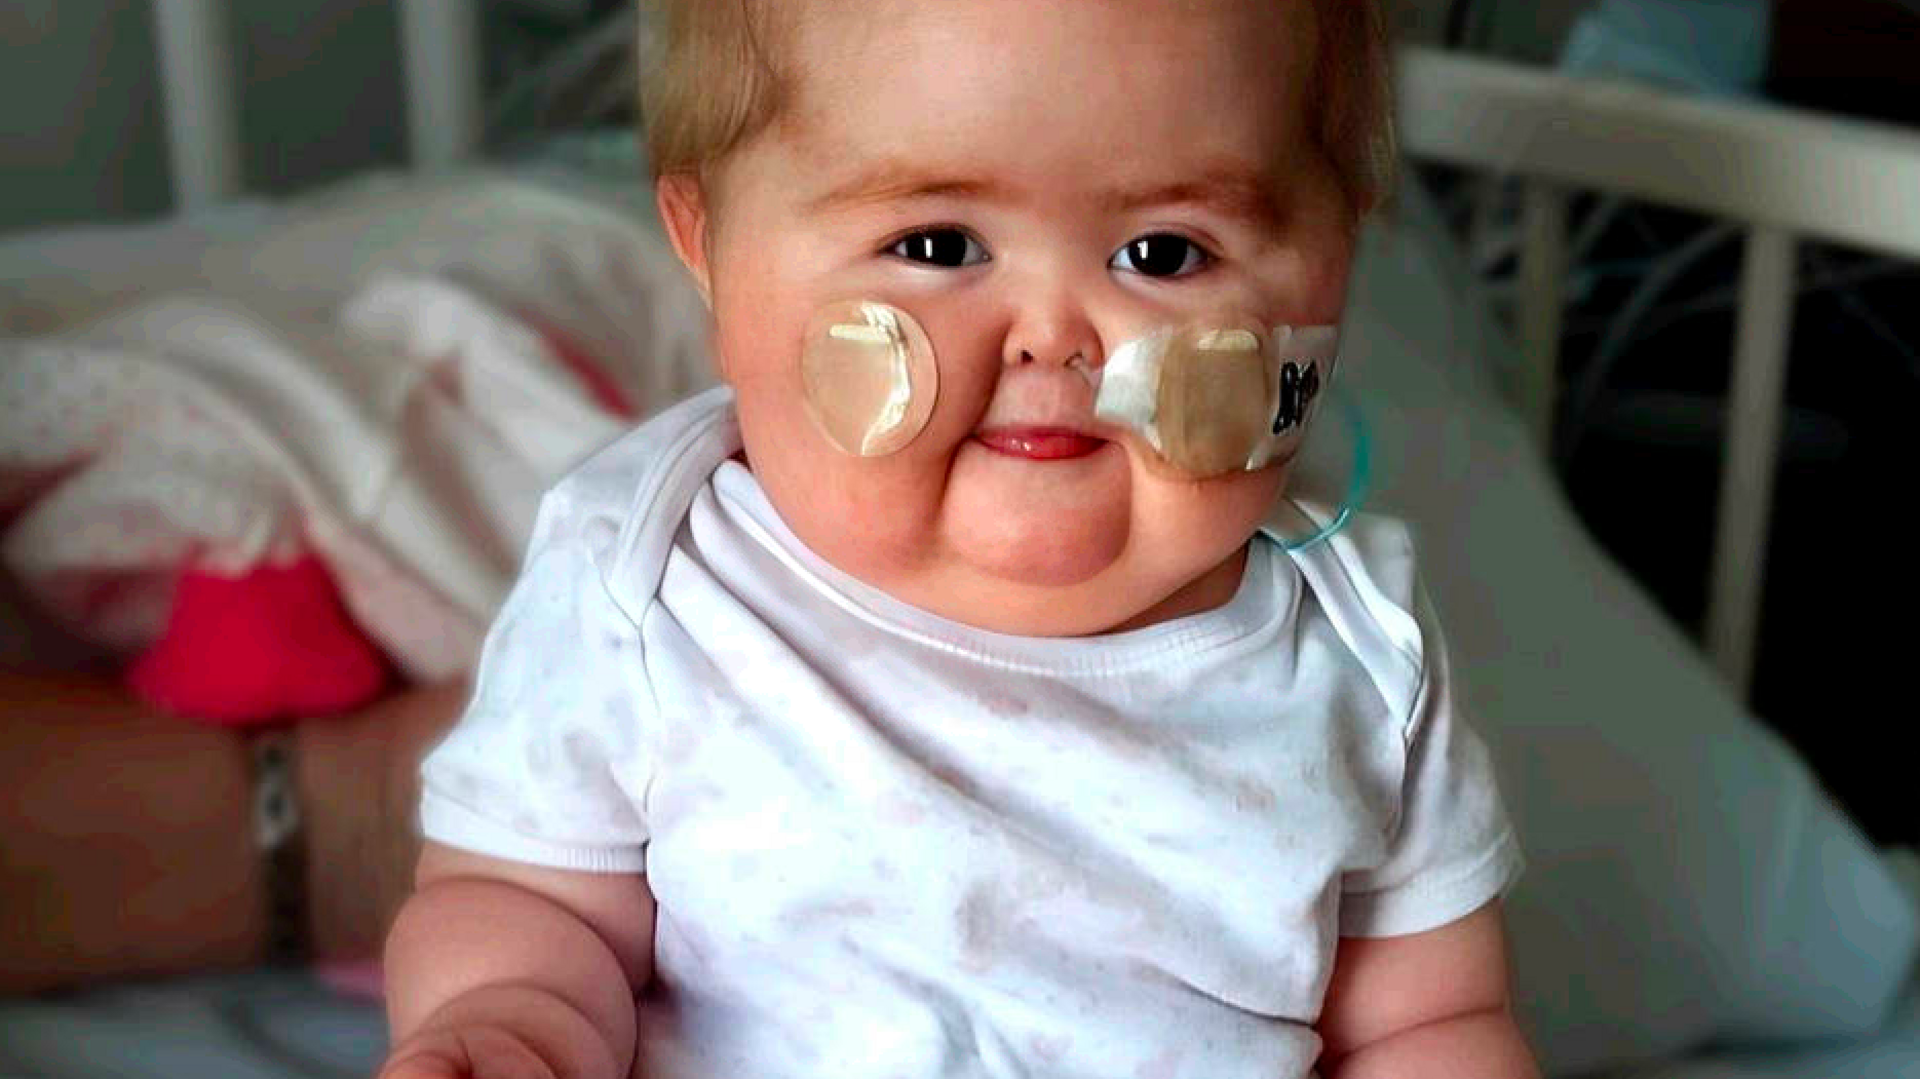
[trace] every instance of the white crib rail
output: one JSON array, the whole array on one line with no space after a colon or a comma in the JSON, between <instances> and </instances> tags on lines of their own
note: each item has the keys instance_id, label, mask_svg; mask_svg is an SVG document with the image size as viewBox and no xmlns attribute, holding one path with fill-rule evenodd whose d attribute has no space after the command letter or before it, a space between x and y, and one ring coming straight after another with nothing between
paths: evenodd
<instances>
[{"instance_id":1,"label":"white crib rail","mask_svg":"<svg viewBox=\"0 0 1920 1079\"><path fill-rule=\"evenodd\" d=\"M1611 192L1707 213L1749 226L1724 470L1719 503L1707 637L1708 654L1731 684L1744 693L1751 679L1794 294L1794 253L1798 240L1814 238L1920 260L1920 137L1903 130L1760 104L1703 100L1624 83L1570 79L1552 72L1415 48L1401 54L1399 115L1403 142L1412 156L1525 179L1528 193L1522 268L1521 341L1530 373L1517 404L1544 443L1552 414L1560 321L1565 191Z\"/></svg>"},{"instance_id":2,"label":"white crib rail","mask_svg":"<svg viewBox=\"0 0 1920 1079\"><path fill-rule=\"evenodd\" d=\"M1765 104L1701 99L1629 83L1567 77L1552 71L1410 47L1400 54L1400 130L1408 151L1420 157L1561 182L1572 187L1616 192L1737 220L1778 225L1803 236L1920 259L1920 212L1913 197L1920 184L1920 136L1903 129Z\"/></svg>"},{"instance_id":3,"label":"white crib rail","mask_svg":"<svg viewBox=\"0 0 1920 1079\"><path fill-rule=\"evenodd\" d=\"M244 191L243 158L232 62L232 31L227 0L153 0L176 210L192 211L237 197ZM410 152L417 169L440 169L467 159L479 146L483 118L478 0L397 0L408 101Z\"/></svg>"},{"instance_id":4,"label":"white crib rail","mask_svg":"<svg viewBox=\"0 0 1920 1079\"><path fill-rule=\"evenodd\" d=\"M414 165L423 169L444 169L470 157L479 146L483 122L480 27L476 0L399 0L408 96L410 144Z\"/></svg>"},{"instance_id":5,"label":"white crib rail","mask_svg":"<svg viewBox=\"0 0 1920 1079\"><path fill-rule=\"evenodd\" d=\"M176 208L190 212L239 196L243 187L242 157L230 51L231 35L222 0L154 0L154 14Z\"/></svg>"}]
</instances>

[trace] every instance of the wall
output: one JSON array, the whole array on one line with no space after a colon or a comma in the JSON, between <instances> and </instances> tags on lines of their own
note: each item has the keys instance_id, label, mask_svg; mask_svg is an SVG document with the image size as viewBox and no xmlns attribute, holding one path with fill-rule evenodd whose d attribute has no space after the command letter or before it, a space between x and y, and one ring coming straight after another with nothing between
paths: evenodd
<instances>
[{"instance_id":1,"label":"wall","mask_svg":"<svg viewBox=\"0 0 1920 1079\"><path fill-rule=\"evenodd\" d=\"M171 201L162 104L159 95L150 0L6 0L0 9L0 118L0 232L78 220L129 219L163 213ZM406 137L395 18L391 4L356 0L236 0L231 4L247 181L253 191L280 192L404 158Z\"/></svg>"},{"instance_id":2,"label":"wall","mask_svg":"<svg viewBox=\"0 0 1920 1079\"><path fill-rule=\"evenodd\" d=\"M0 43L6 62L0 65L0 232L31 223L73 219L103 213L132 216L157 212L168 203L161 111L151 84L153 38L145 4L112 4L99 0L13 0L0 7Z\"/></svg>"},{"instance_id":3,"label":"wall","mask_svg":"<svg viewBox=\"0 0 1920 1079\"><path fill-rule=\"evenodd\" d=\"M1473 4L1468 41L1471 48L1538 63L1552 63L1574 20L1597 0L1457 0ZM1454 0L1389 0L1404 38L1432 43L1441 39Z\"/></svg>"},{"instance_id":4,"label":"wall","mask_svg":"<svg viewBox=\"0 0 1920 1079\"><path fill-rule=\"evenodd\" d=\"M1551 63L1556 60L1569 30L1580 14L1595 4L1598 0L1480 0L1481 15L1476 31L1476 47L1495 54L1538 63Z\"/></svg>"},{"instance_id":5,"label":"wall","mask_svg":"<svg viewBox=\"0 0 1920 1079\"><path fill-rule=\"evenodd\" d=\"M0 232L82 220L136 219L162 213L170 206L170 183L149 0L4 0L0 8L0 171ZM405 157L405 120L393 5L383 0L231 0L247 181L252 191L283 192L380 164L397 164ZM1593 0L1475 0L1475 47L1542 62L1551 60L1573 19ZM1415 39L1438 40L1448 0L1387 0L1401 9L1399 22ZM503 11L542 13L557 22L580 18L596 0L518 0L517 4L486 5L495 22Z\"/></svg>"}]
</instances>

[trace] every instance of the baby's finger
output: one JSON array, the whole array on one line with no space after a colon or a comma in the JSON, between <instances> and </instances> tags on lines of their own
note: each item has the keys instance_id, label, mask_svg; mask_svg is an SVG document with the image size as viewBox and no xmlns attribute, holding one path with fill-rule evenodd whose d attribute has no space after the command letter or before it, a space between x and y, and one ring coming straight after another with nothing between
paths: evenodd
<instances>
[{"instance_id":1,"label":"baby's finger","mask_svg":"<svg viewBox=\"0 0 1920 1079\"><path fill-rule=\"evenodd\" d=\"M556 1072L521 1039L503 1031L484 1027L457 1031L439 1031L417 1038L402 1046L376 1079L559 1079Z\"/></svg>"},{"instance_id":2,"label":"baby's finger","mask_svg":"<svg viewBox=\"0 0 1920 1079\"><path fill-rule=\"evenodd\" d=\"M389 1061L375 1079L474 1079L474 1072L466 1066L464 1061L456 1061L432 1052L420 1052L404 1058Z\"/></svg>"}]
</instances>

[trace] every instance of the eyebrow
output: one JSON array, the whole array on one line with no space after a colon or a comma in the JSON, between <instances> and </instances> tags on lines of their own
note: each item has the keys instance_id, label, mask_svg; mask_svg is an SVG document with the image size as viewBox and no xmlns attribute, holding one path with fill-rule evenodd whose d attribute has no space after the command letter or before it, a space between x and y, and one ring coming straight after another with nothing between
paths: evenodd
<instances>
[{"instance_id":1,"label":"eyebrow","mask_svg":"<svg viewBox=\"0 0 1920 1079\"><path fill-rule=\"evenodd\" d=\"M1262 227L1278 227L1283 217L1276 183L1253 170L1233 165L1222 165L1203 170L1198 176L1168 183L1106 191L1098 197L1101 208L1109 212L1130 212L1155 206L1195 205ZM1013 193L999 182L930 171L913 163L890 158L807 202L809 211L836 210L882 202L947 197L1010 201Z\"/></svg>"},{"instance_id":2,"label":"eyebrow","mask_svg":"<svg viewBox=\"0 0 1920 1079\"><path fill-rule=\"evenodd\" d=\"M1283 220L1278 183L1253 171L1232 166L1222 166L1204 171L1198 178L1141 188L1110 192L1102 199L1104 208L1113 212L1127 212L1156 206L1177 205L1196 205L1251 224L1277 229Z\"/></svg>"},{"instance_id":3,"label":"eyebrow","mask_svg":"<svg viewBox=\"0 0 1920 1079\"><path fill-rule=\"evenodd\" d=\"M1000 185L989 181L944 177L911 163L889 158L808 201L807 208L815 211L847 208L879 202L938 197L1004 198L1008 194Z\"/></svg>"}]
</instances>

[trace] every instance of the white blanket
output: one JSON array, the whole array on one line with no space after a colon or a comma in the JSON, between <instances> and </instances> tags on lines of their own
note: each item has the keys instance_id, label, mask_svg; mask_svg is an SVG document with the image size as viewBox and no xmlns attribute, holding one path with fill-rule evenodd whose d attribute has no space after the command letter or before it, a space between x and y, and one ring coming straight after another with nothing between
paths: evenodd
<instances>
[{"instance_id":1,"label":"white blanket","mask_svg":"<svg viewBox=\"0 0 1920 1079\"><path fill-rule=\"evenodd\" d=\"M140 651L163 631L175 577L186 564L231 575L310 551L326 559L356 620L412 678L441 679L466 669L515 568L539 495L554 478L623 429L549 340L558 331L643 409L667 402L703 381L697 301L678 280L631 281L631 268L671 265L663 251L636 258L630 248L661 243L634 220L530 187L493 181L435 191L374 185L274 224L256 241L204 250L196 290L153 289L162 296L52 334L0 342L0 509L13 511L0 556L35 597L88 639L120 652ZM585 235L607 246L605 279L556 269L595 264L592 251L553 260L527 237ZM42 281L31 313L54 323L90 313L107 297L79 291L65 298ZM638 357L624 342L666 343L665 353ZM113 297L128 283L106 282Z\"/></svg>"}]
</instances>

